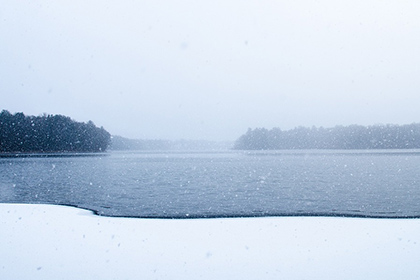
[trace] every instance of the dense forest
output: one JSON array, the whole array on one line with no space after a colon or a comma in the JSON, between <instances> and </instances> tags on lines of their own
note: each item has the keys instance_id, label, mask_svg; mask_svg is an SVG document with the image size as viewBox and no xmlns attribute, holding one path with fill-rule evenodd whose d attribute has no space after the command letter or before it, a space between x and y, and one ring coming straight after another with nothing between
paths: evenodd
<instances>
[{"instance_id":1,"label":"dense forest","mask_svg":"<svg viewBox=\"0 0 420 280\"><path fill-rule=\"evenodd\" d=\"M23 152L23 153L40 152L98 152L106 150L110 142L110 134L103 128L96 127L93 122L89 121L88 123L77 122L68 117L60 115L26 116L22 113L12 114L4 109L0 114L0 153Z\"/></svg>"},{"instance_id":2,"label":"dense forest","mask_svg":"<svg viewBox=\"0 0 420 280\"><path fill-rule=\"evenodd\" d=\"M407 125L385 125L363 126L358 125L342 126L336 126L332 128L314 127L310 128L300 127L284 131L278 128L274 128L270 130L263 128L250 129L235 142L234 149L245 150L269 150L292 149L416 149L420 148L420 124L415 123Z\"/></svg>"}]
</instances>

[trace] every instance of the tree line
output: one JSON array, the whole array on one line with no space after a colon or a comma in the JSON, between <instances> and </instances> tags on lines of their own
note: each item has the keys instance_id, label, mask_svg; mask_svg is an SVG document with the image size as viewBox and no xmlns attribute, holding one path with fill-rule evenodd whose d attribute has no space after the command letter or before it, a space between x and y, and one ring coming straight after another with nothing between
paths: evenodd
<instances>
[{"instance_id":1,"label":"tree line","mask_svg":"<svg viewBox=\"0 0 420 280\"><path fill-rule=\"evenodd\" d=\"M289 130L282 130L279 128L274 128L270 130L263 128L250 129L235 142L234 149L245 150L270 150L293 149L416 149L420 148L420 124L415 123L406 125L385 125L363 126L359 125L341 126L336 126L332 128L314 127L309 128L305 127L299 127Z\"/></svg>"},{"instance_id":2,"label":"tree line","mask_svg":"<svg viewBox=\"0 0 420 280\"><path fill-rule=\"evenodd\" d=\"M0 152L4 153L17 152L93 152L98 152L105 151L109 145L111 136L103 127L99 128L95 126L93 122L89 121L89 123L77 122L68 117L59 115L26 116L22 113L11 114L8 110L3 110L0 114Z\"/></svg>"}]
</instances>

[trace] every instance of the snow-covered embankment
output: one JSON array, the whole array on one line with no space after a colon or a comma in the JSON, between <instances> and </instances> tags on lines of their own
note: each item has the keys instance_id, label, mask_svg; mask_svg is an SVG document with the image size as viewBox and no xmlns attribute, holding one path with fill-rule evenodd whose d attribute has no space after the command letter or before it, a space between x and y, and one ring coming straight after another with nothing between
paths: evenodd
<instances>
[{"instance_id":1,"label":"snow-covered embankment","mask_svg":"<svg viewBox=\"0 0 420 280\"><path fill-rule=\"evenodd\" d=\"M88 211L70 207L46 205L0 204L0 279L383 279L420 279L420 219L371 219L349 218L296 217L172 220L117 218L99 217Z\"/></svg>"}]
</instances>

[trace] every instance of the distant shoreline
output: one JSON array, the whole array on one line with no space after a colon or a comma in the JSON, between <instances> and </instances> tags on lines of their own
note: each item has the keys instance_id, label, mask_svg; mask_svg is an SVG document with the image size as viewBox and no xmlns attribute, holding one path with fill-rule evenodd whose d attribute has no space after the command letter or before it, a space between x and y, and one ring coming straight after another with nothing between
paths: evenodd
<instances>
[{"instance_id":1,"label":"distant shoreline","mask_svg":"<svg viewBox=\"0 0 420 280\"><path fill-rule=\"evenodd\" d=\"M362 125L336 126L331 128L317 127L299 127L289 130L282 130L279 128L272 128L271 130L264 128L257 128L253 129L249 128L247 132L238 138L234 145L234 149L241 150L269 150L292 149L340 149L344 150L361 149L420 149L420 123L413 123L404 125L393 125L389 124L385 125L361 126Z\"/></svg>"},{"instance_id":2,"label":"distant shoreline","mask_svg":"<svg viewBox=\"0 0 420 280\"><path fill-rule=\"evenodd\" d=\"M123 150L113 150L111 149L105 152L42 152L43 151L35 152L0 152L0 158L37 158L60 157L95 157L108 156L114 153L124 152L129 153L143 152L150 153L189 153L193 152L202 153L221 153L225 152L240 153L244 153L250 155L254 154L263 155L311 155L361 155L370 154L381 155L385 154L389 155L408 154L420 154L420 149L394 149L388 148L390 149L290 149L268 150L240 150L236 149L224 150L175 150L171 149L141 150L133 150L129 149Z\"/></svg>"},{"instance_id":3,"label":"distant shoreline","mask_svg":"<svg viewBox=\"0 0 420 280\"><path fill-rule=\"evenodd\" d=\"M109 153L99 152L43 152L39 151L41 152L13 152L1 153L0 151L0 158L30 158L51 157L85 157L89 156L93 157L98 156L107 156L108 154Z\"/></svg>"}]
</instances>

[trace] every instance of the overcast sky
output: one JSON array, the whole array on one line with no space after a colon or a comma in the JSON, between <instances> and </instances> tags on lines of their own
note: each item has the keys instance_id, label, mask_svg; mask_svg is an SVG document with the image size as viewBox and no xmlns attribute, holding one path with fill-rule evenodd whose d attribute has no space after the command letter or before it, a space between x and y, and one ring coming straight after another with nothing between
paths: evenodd
<instances>
[{"instance_id":1,"label":"overcast sky","mask_svg":"<svg viewBox=\"0 0 420 280\"><path fill-rule=\"evenodd\" d=\"M92 120L97 126L103 126L112 134L135 138L235 140L249 128L259 127L288 129L298 126L370 125L381 123L406 124L420 121L420 1L365 1L256 1L237 0L231 1L135 1L74 1L28 1L0 0L0 109L34 115L45 113L66 115L78 121Z\"/></svg>"}]
</instances>

